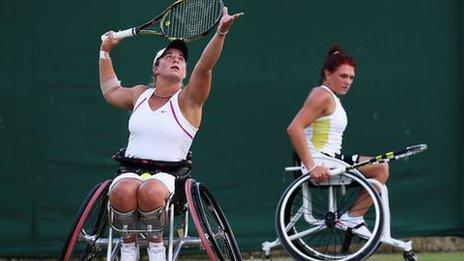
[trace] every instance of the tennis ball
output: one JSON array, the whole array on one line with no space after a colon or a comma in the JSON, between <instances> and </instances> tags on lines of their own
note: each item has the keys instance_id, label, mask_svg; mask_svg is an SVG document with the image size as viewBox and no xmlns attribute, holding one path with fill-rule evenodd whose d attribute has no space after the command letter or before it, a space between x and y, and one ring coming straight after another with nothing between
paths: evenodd
<instances>
[{"instance_id":1,"label":"tennis ball","mask_svg":"<svg viewBox=\"0 0 464 261\"><path fill-rule=\"evenodd\" d=\"M143 173L140 177L144 180L146 180L151 177L151 174L147 173Z\"/></svg>"}]
</instances>

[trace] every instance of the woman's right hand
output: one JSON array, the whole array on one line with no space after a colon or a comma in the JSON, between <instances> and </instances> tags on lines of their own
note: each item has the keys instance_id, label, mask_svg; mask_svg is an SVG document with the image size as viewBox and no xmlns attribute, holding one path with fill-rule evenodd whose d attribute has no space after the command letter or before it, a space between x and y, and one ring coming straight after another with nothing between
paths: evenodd
<instances>
[{"instance_id":1,"label":"woman's right hand","mask_svg":"<svg viewBox=\"0 0 464 261\"><path fill-rule=\"evenodd\" d=\"M104 34L107 37L103 39L102 37L102 42L100 48L100 50L104 51L109 52L121 42L121 39L117 39L113 37L114 31L109 31Z\"/></svg>"},{"instance_id":2,"label":"woman's right hand","mask_svg":"<svg viewBox=\"0 0 464 261\"><path fill-rule=\"evenodd\" d=\"M328 181L330 178L330 169L329 169L324 166L315 166L308 174L318 182Z\"/></svg>"}]
</instances>

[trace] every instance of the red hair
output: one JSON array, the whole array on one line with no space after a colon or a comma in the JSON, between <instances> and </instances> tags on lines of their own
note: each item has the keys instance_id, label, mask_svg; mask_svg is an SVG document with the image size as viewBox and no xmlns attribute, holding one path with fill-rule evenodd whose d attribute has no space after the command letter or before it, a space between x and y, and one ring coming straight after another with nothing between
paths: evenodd
<instances>
[{"instance_id":1,"label":"red hair","mask_svg":"<svg viewBox=\"0 0 464 261\"><path fill-rule=\"evenodd\" d=\"M347 54L337 45L333 45L329 50L327 54L326 58L321 70L321 82L323 82L325 78L325 74L324 71L326 70L330 72L331 73L335 72L340 66L346 64L351 66L356 69L356 65L354 60L353 57Z\"/></svg>"}]
</instances>

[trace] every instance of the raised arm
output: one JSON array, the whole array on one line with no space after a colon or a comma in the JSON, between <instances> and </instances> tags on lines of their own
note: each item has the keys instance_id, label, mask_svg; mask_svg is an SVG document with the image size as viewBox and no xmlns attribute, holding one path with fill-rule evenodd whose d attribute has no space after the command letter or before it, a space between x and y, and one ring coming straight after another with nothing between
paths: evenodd
<instances>
[{"instance_id":1,"label":"raised arm","mask_svg":"<svg viewBox=\"0 0 464 261\"><path fill-rule=\"evenodd\" d=\"M224 7L223 14L216 32L204 50L193 70L188 83L183 94L186 98L186 106L197 110L200 109L208 96L211 87L212 71L213 68L221 54L225 38L233 23L239 19L244 13L241 12L230 16L228 13L227 7Z\"/></svg>"},{"instance_id":2,"label":"raised arm","mask_svg":"<svg viewBox=\"0 0 464 261\"><path fill-rule=\"evenodd\" d=\"M131 88L123 87L122 86L114 70L110 54L111 50L119 44L121 40L115 39L113 37L113 31L106 33L108 37L102 41L100 49L99 69L100 83L100 87L105 100L110 104L116 107L128 110L132 109L135 102L138 97L147 87L143 85L138 85Z\"/></svg>"}]
</instances>

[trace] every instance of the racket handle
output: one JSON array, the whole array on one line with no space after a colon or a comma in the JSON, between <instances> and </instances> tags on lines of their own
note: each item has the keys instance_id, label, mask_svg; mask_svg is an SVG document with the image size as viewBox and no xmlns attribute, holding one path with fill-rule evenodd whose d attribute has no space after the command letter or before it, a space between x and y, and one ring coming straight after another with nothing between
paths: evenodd
<instances>
[{"instance_id":1,"label":"racket handle","mask_svg":"<svg viewBox=\"0 0 464 261\"><path fill-rule=\"evenodd\" d=\"M339 175L345 172L346 171L346 167L341 167L339 168L335 168L337 169L330 170L330 175Z\"/></svg>"},{"instance_id":2,"label":"racket handle","mask_svg":"<svg viewBox=\"0 0 464 261\"><path fill-rule=\"evenodd\" d=\"M134 36L136 35L136 28L130 28L125 30L116 32L113 34L113 38L118 39L122 39ZM101 36L101 40L103 41L107 39L109 37L104 34L104 35Z\"/></svg>"},{"instance_id":3,"label":"racket handle","mask_svg":"<svg viewBox=\"0 0 464 261\"><path fill-rule=\"evenodd\" d=\"M286 167L285 170L287 172L293 171L297 171L301 170L301 167L299 166L294 166L292 167Z\"/></svg>"}]
</instances>

